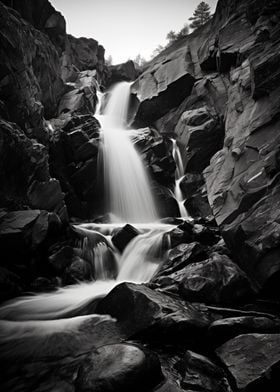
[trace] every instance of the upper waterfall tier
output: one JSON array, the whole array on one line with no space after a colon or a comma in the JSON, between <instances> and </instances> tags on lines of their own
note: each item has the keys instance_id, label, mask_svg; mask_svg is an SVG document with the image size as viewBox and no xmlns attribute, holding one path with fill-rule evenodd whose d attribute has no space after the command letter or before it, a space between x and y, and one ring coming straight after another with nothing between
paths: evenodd
<instances>
[{"instance_id":1,"label":"upper waterfall tier","mask_svg":"<svg viewBox=\"0 0 280 392\"><path fill-rule=\"evenodd\" d=\"M139 154L136 150L126 131L126 124L130 93L130 83L126 82L121 82L115 86L111 92L103 114L97 116L102 126L103 138L103 161L105 192L108 212L111 212L115 220L121 222L153 222L159 218L157 212L151 189L147 172Z\"/></svg>"}]
</instances>

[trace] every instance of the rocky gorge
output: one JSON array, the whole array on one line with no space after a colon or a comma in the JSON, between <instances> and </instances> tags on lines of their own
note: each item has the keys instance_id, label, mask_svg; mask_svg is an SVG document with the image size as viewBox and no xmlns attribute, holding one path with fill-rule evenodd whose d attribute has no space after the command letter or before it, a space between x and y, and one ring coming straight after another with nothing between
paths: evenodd
<instances>
[{"instance_id":1,"label":"rocky gorge","mask_svg":"<svg viewBox=\"0 0 280 392\"><path fill-rule=\"evenodd\" d=\"M209 22L164 50L149 63L140 75L132 62L106 67L103 47L93 38L76 38L67 34L65 18L47 1L0 1L0 180L0 250L0 333L1 391L67 392L76 391L239 392L279 391L280 382L280 313L279 145L280 83L280 5L278 0L219 0L215 14ZM159 218L158 222L116 221L109 207L105 176L100 161L104 160L105 127L99 114L113 95L108 88L120 81L130 81L129 128L131 140L146 169ZM181 158L184 176L177 176ZM176 186L183 200L176 200ZM187 216L181 215L182 207L187 211ZM122 153L122 144L114 146ZM104 102L99 96L104 91Z\"/></svg>"}]
</instances>

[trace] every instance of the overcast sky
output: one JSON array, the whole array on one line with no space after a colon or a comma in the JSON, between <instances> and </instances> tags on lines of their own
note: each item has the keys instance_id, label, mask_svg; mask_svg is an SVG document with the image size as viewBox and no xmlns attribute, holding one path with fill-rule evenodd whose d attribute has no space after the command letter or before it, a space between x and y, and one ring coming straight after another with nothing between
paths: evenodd
<instances>
[{"instance_id":1,"label":"overcast sky","mask_svg":"<svg viewBox=\"0 0 280 392\"><path fill-rule=\"evenodd\" d=\"M134 59L139 53L148 60L153 51L157 46L166 44L166 35L170 30L179 31L192 15L194 10L201 0L50 0L54 7L63 14L66 19L67 25L67 32L77 37L83 36L96 39L99 43L105 47L105 57L112 56L114 64L124 62L128 59ZM207 0L214 13L217 0Z\"/></svg>"}]
</instances>

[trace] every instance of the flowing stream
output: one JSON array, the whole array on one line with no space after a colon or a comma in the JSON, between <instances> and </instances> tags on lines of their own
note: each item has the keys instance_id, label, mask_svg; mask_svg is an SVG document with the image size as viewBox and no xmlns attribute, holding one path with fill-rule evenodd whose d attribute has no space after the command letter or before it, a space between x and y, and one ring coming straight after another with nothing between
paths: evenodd
<instances>
[{"instance_id":1,"label":"flowing stream","mask_svg":"<svg viewBox=\"0 0 280 392\"><path fill-rule=\"evenodd\" d=\"M173 149L173 157L176 164L175 179L175 183L174 194L179 206L180 214L181 218L189 218L188 212L187 211L184 205L184 200L182 192L180 186L180 184L184 176L184 171L183 162L180 150L176 140L172 139Z\"/></svg>"},{"instance_id":2,"label":"flowing stream","mask_svg":"<svg viewBox=\"0 0 280 392\"><path fill-rule=\"evenodd\" d=\"M166 233L172 229L172 225L157 223L158 216L145 167L133 145L126 128L126 120L130 91L130 84L125 82L117 85L113 90L103 113L96 114L101 124L104 142L103 157L106 193L108 197L108 211L115 217L110 224L84 224L76 225L75 229L82 235L83 241L79 244L78 249L80 256L90 264L94 273L93 280L61 288L54 292L33 295L18 298L3 305L0 309L0 348L14 347L16 353L17 342L21 342L22 351L26 337L48 336L54 332L63 331L66 326L71 329L71 324L75 330L82 319L81 315L87 314L85 310L96 298L104 296L118 284L122 282L148 282L153 276L164 259L167 252L166 239ZM126 247L122 254L114 247L111 238L116 231L124 226L128 222L132 223L140 232Z\"/></svg>"}]
</instances>

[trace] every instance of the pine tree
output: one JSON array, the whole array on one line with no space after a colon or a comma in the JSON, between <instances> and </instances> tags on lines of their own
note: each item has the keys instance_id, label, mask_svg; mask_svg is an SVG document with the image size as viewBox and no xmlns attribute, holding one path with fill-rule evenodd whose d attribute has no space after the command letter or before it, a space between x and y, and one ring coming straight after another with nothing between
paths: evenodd
<instances>
[{"instance_id":1,"label":"pine tree","mask_svg":"<svg viewBox=\"0 0 280 392\"><path fill-rule=\"evenodd\" d=\"M202 1L197 7L193 15L189 20L193 21L192 22L190 25L191 28L195 29L205 24L211 17L210 7L206 2Z\"/></svg>"},{"instance_id":2,"label":"pine tree","mask_svg":"<svg viewBox=\"0 0 280 392\"><path fill-rule=\"evenodd\" d=\"M173 43L176 39L177 37L176 33L172 30L167 34L166 39L168 40L168 44L169 44Z\"/></svg>"}]
</instances>

